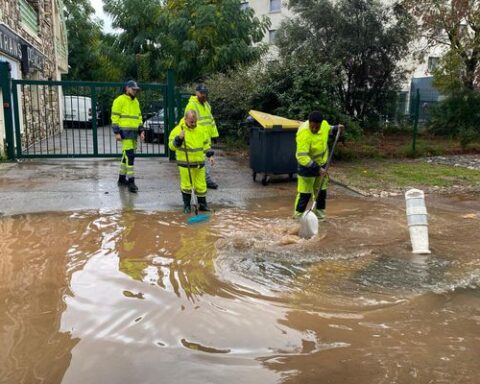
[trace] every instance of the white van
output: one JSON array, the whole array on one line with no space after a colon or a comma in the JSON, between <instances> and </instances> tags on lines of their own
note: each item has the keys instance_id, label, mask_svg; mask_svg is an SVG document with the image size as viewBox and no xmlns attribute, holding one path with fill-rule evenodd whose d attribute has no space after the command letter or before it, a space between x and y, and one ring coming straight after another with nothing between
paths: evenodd
<instances>
[{"instance_id":1,"label":"white van","mask_svg":"<svg viewBox=\"0 0 480 384\"><path fill-rule=\"evenodd\" d=\"M68 96L64 95L63 98L63 118L64 126L79 127L92 126L92 101L90 97L80 96Z\"/></svg>"}]
</instances>

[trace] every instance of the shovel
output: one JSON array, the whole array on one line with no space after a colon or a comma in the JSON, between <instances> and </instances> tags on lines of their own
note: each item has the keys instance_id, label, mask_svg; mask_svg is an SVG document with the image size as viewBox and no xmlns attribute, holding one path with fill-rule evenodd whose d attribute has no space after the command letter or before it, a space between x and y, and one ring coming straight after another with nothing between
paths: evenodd
<instances>
[{"instance_id":1,"label":"shovel","mask_svg":"<svg viewBox=\"0 0 480 384\"><path fill-rule=\"evenodd\" d=\"M209 215L203 214L199 214L198 199L196 195L192 178L191 171L188 154L188 150L186 144L186 136L184 136L184 145L187 165L189 178L191 189L192 203L195 215L188 218L187 220L187 224L194 224L203 222L209 220Z\"/></svg>"},{"instance_id":2,"label":"shovel","mask_svg":"<svg viewBox=\"0 0 480 384\"><path fill-rule=\"evenodd\" d=\"M300 237L308 239L318 234L318 230L319 226L317 217L313 211L316 207L318 196L317 194L310 209L305 212L300 219L300 224L299 235ZM325 169L320 178L320 185L318 195L323 187L324 180L330 165L336 144L340 135L340 129L338 128L336 136L333 144L326 164Z\"/></svg>"}]
</instances>

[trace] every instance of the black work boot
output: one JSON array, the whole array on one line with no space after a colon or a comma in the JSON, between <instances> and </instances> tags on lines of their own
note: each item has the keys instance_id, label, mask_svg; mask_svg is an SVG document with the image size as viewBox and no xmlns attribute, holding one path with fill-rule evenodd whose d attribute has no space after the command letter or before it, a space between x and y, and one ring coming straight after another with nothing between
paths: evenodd
<instances>
[{"instance_id":1,"label":"black work boot","mask_svg":"<svg viewBox=\"0 0 480 384\"><path fill-rule=\"evenodd\" d=\"M135 179L134 178L130 178L129 180L128 178L128 187L129 191L133 193L137 193L138 189L138 188L135 183Z\"/></svg>"},{"instance_id":2,"label":"black work boot","mask_svg":"<svg viewBox=\"0 0 480 384\"><path fill-rule=\"evenodd\" d=\"M206 201L206 197L198 197L199 209L201 211L206 212L210 212L211 210L208 206Z\"/></svg>"},{"instance_id":3,"label":"black work boot","mask_svg":"<svg viewBox=\"0 0 480 384\"><path fill-rule=\"evenodd\" d=\"M119 180L118 178L117 184L119 187L123 186L127 186L128 184L126 177L126 175L119 175Z\"/></svg>"},{"instance_id":4,"label":"black work boot","mask_svg":"<svg viewBox=\"0 0 480 384\"><path fill-rule=\"evenodd\" d=\"M184 205L183 212L187 214L190 213L191 213L191 194L186 193L182 192L183 203Z\"/></svg>"}]
</instances>

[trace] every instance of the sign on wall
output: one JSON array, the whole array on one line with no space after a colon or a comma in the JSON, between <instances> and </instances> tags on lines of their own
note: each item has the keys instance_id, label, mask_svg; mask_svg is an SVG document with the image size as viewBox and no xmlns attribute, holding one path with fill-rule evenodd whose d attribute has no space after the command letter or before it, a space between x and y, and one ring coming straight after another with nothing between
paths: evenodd
<instances>
[{"instance_id":1,"label":"sign on wall","mask_svg":"<svg viewBox=\"0 0 480 384\"><path fill-rule=\"evenodd\" d=\"M43 63L43 54L27 42L4 25L0 24L0 51L20 61L22 65L22 73L28 73L35 69L39 70L42 69Z\"/></svg>"}]
</instances>

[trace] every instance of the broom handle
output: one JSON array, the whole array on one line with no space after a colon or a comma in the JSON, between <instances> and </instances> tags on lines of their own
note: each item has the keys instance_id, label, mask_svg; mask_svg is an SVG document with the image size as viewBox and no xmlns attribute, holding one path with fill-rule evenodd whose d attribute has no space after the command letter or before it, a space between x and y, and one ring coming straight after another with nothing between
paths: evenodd
<instances>
[{"instance_id":1,"label":"broom handle","mask_svg":"<svg viewBox=\"0 0 480 384\"><path fill-rule=\"evenodd\" d=\"M186 143L186 132L184 131L185 136L184 137L184 144L186 159L188 172L190 184L192 188L191 192L192 192L193 201L195 214L198 215L198 210L196 198L192 178L190 164L188 155L188 151ZM183 127L182 130L183 132Z\"/></svg>"},{"instance_id":2,"label":"broom handle","mask_svg":"<svg viewBox=\"0 0 480 384\"><path fill-rule=\"evenodd\" d=\"M320 179L320 185L318 193L316 196L314 201L310 210L314 210L316 207L317 201L322 189L324 179L330 166L334 151L336 145L340 135L341 131L339 127L337 129L337 133L333 144L331 149L329 155L324 171L321 176Z\"/></svg>"}]
</instances>

